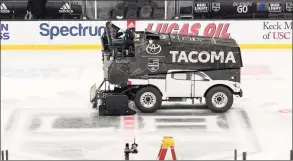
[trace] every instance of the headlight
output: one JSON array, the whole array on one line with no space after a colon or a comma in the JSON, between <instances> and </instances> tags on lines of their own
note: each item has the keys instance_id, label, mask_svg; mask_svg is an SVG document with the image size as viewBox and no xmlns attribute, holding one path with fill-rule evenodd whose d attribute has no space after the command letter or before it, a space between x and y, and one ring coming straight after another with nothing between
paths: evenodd
<instances>
[{"instance_id":1,"label":"headlight","mask_svg":"<svg viewBox=\"0 0 293 161\"><path fill-rule=\"evenodd\" d=\"M233 87L240 88L240 83L236 82L233 84L235 86Z\"/></svg>"}]
</instances>

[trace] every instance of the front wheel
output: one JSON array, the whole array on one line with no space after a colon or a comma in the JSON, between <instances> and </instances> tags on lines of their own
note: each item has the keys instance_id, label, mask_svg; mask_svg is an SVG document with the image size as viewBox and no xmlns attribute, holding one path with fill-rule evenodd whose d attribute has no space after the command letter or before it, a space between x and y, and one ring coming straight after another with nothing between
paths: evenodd
<instances>
[{"instance_id":1,"label":"front wheel","mask_svg":"<svg viewBox=\"0 0 293 161\"><path fill-rule=\"evenodd\" d=\"M162 98L161 94L156 88L152 87L144 87L136 92L134 100L136 106L141 112L148 113L152 113L156 111L156 110L160 108L162 102Z\"/></svg>"},{"instance_id":2,"label":"front wheel","mask_svg":"<svg viewBox=\"0 0 293 161\"><path fill-rule=\"evenodd\" d=\"M231 91L227 88L226 87L218 86L219 87L214 87L208 91L208 92L205 98L207 107L213 112L218 113L222 113L227 111L232 107L233 103L233 95Z\"/></svg>"}]
</instances>

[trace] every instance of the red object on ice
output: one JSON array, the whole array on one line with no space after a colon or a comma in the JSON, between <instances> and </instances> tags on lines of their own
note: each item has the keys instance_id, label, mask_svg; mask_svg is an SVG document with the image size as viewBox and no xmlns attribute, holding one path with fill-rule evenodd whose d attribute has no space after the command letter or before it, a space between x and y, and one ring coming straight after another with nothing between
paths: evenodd
<instances>
[{"instance_id":1,"label":"red object on ice","mask_svg":"<svg viewBox=\"0 0 293 161\"><path fill-rule=\"evenodd\" d=\"M174 147L174 141L173 137L164 137L161 146L158 156L158 160L164 160L166 156L168 148L170 148L172 157L173 160L177 160L177 159Z\"/></svg>"},{"instance_id":2,"label":"red object on ice","mask_svg":"<svg viewBox=\"0 0 293 161\"><path fill-rule=\"evenodd\" d=\"M132 129L136 128L135 127L135 116L125 116L123 117L124 129L128 130L127 129L129 130Z\"/></svg>"}]
</instances>

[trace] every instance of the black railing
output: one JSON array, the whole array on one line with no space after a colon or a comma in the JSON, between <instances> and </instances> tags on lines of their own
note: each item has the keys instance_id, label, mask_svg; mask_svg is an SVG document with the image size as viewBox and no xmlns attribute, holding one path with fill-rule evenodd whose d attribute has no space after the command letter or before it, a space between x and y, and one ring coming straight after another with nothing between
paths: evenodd
<instances>
[{"instance_id":1,"label":"black railing","mask_svg":"<svg viewBox=\"0 0 293 161\"><path fill-rule=\"evenodd\" d=\"M222 1L220 2L208 0L203 1L199 0L175 0L174 3L168 0L165 5L163 0L133 0L113 1L98 0L96 3L94 0L48 0L46 7L45 20L58 19L80 19L86 17L89 19L105 20L124 19L150 19L154 20L171 19L247 19L292 19L293 5L292 0L280 0L280 2L268 2L261 4L255 0L251 0L251 3L244 4L244 7L238 0L230 1ZM27 0L2 0L0 5L1 5L0 19L8 19L17 20L24 19L26 13ZM268 7L274 3L280 5L279 10Z\"/></svg>"},{"instance_id":2,"label":"black railing","mask_svg":"<svg viewBox=\"0 0 293 161\"><path fill-rule=\"evenodd\" d=\"M8 156L9 154L8 155L8 150L1 150L1 160L9 160Z\"/></svg>"},{"instance_id":3,"label":"black railing","mask_svg":"<svg viewBox=\"0 0 293 161\"><path fill-rule=\"evenodd\" d=\"M234 152L234 160L238 160L238 156L237 149L235 149ZM247 160L247 152L243 152L242 155L242 160Z\"/></svg>"},{"instance_id":4,"label":"black railing","mask_svg":"<svg viewBox=\"0 0 293 161\"><path fill-rule=\"evenodd\" d=\"M130 160L130 154L137 154L138 152L138 148L137 150L138 144L134 141L135 142L131 144L131 147L129 147L129 143L126 143L125 148L123 152L125 157L125 160ZM1 150L1 160L9 160L9 155L8 150ZM234 160L238 160L238 153L236 148L234 151ZM247 152L242 152L242 160L247 160ZM290 150L290 160L293 160L293 150ZM26 158L22 158L20 159L24 159Z\"/></svg>"}]
</instances>

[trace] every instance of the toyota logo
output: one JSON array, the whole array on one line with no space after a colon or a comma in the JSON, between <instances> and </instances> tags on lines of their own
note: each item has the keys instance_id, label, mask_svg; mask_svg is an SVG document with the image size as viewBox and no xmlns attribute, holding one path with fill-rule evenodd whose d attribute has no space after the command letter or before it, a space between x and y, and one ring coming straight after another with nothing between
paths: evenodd
<instances>
[{"instance_id":1,"label":"toyota logo","mask_svg":"<svg viewBox=\"0 0 293 161\"><path fill-rule=\"evenodd\" d=\"M148 44L147 49L146 47L146 52L153 55L157 54L161 52L161 46L157 44Z\"/></svg>"}]
</instances>

